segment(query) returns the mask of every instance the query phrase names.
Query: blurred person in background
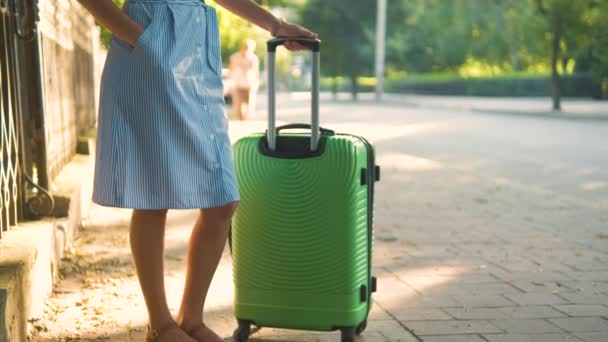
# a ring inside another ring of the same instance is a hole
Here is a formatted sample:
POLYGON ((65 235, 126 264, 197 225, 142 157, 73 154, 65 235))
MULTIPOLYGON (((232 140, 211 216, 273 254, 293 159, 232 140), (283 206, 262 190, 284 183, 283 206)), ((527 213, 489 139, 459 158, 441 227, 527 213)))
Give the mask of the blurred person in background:
POLYGON ((246 120, 255 109, 255 99, 259 82, 259 58, 255 55, 256 42, 250 39, 246 39, 241 46, 240 50, 232 55, 230 59, 229 76, 232 82, 232 97, 233 105, 239 120, 246 120))

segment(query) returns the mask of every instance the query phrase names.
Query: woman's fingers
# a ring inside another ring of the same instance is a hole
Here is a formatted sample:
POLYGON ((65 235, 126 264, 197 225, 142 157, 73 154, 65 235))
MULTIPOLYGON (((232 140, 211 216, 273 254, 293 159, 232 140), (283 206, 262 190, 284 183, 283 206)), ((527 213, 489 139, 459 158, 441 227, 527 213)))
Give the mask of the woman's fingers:
POLYGON ((288 41, 287 43, 286 41, 287 48, 291 51, 297 51, 302 49, 301 43, 300 45, 299 43, 292 41, 288 41))
POLYGON ((310 38, 316 38, 318 37, 317 34, 301 26, 298 26, 301 32, 301 36, 302 36, 310 38))
MULTIPOLYGON (((318 38, 317 34, 299 25, 290 23, 284 22, 283 26, 279 28, 277 35, 288 38, 304 37, 314 39, 318 38)), ((288 50, 292 51, 309 50, 310 48, 297 42, 293 41, 287 41, 284 45, 288 50)))

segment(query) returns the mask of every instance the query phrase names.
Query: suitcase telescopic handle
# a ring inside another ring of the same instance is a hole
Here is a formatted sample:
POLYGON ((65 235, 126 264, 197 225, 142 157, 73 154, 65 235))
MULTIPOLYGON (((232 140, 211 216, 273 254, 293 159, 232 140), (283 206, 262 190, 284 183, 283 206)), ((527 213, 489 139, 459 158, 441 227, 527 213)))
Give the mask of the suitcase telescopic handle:
POLYGON ((277 135, 276 124, 276 115, 275 100, 276 96, 275 81, 275 58, 276 48, 288 41, 295 41, 311 48, 313 56, 312 70, 311 107, 311 151, 316 151, 317 149, 320 137, 319 116, 319 89, 320 67, 320 42, 318 39, 304 38, 277 38, 267 41, 267 61, 268 107, 269 111, 268 120, 267 141, 269 149, 273 151, 276 149, 276 139, 277 135))

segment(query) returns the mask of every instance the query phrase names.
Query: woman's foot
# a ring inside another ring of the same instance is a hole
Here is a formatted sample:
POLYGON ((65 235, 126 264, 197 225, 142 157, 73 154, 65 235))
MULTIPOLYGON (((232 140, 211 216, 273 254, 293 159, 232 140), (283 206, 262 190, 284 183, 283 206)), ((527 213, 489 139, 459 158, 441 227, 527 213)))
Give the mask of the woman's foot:
POLYGON ((181 329, 198 342, 222 342, 225 340, 222 338, 213 331, 207 327, 204 323, 201 323, 197 325, 183 325, 185 324, 180 325, 181 329))
POLYGON ((177 324, 173 323, 159 329, 152 329, 149 325, 146 335, 146 342, 196 342, 196 340, 179 327, 177 324))

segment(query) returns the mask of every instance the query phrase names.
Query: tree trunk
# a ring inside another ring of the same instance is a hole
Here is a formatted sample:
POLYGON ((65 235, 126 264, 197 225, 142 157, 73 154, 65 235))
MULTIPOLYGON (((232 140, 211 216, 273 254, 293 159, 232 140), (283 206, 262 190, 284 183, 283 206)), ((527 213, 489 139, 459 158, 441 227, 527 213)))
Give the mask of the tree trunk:
POLYGON ((332 89, 333 99, 336 100, 337 100, 338 88, 338 80, 339 80, 337 76, 334 76, 332 80, 332 89))
POLYGON ((554 22, 552 46, 552 89, 553 109, 556 111, 561 111, 561 82, 560 75, 558 69, 558 64, 560 60, 560 45, 562 33, 561 20, 555 17, 554 22))
POLYGON ((351 95, 353 100, 357 100, 358 91, 357 76, 356 74, 352 74, 350 75, 351 87, 351 95))

